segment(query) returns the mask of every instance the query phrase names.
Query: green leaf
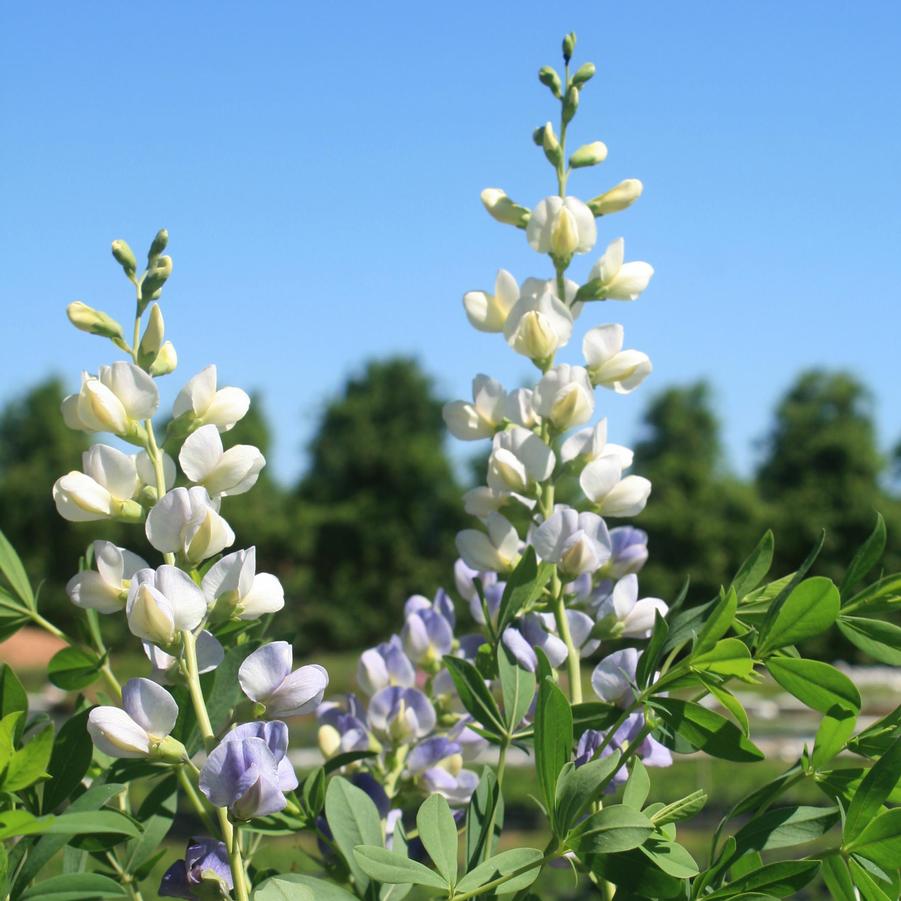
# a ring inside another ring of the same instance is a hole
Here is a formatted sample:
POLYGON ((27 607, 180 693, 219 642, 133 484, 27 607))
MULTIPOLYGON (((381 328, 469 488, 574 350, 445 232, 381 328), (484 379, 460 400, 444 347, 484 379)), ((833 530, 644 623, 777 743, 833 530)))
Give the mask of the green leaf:
POLYGON ((700 655, 694 654, 689 661, 692 670, 726 676, 732 676, 746 680, 751 679, 754 669, 754 662, 746 645, 739 638, 727 638, 721 640, 711 649, 700 655))
POLYGON ((574 738, 578 738, 588 729, 604 730, 616 722, 622 712, 619 707, 598 701, 578 703, 572 706, 574 738))
POLYGON ((873 758, 882 756, 896 739, 901 737, 901 704, 891 712, 866 728, 848 742, 849 749, 856 753, 873 758))
POLYGON ((462 658, 445 656, 443 661, 450 674, 464 707, 482 727, 500 737, 506 734, 503 718, 492 695, 486 686, 482 676, 472 663, 462 658))
MULTIPOLYGON (((215 670, 202 676, 201 683, 212 727, 216 734, 221 734, 230 723, 233 710, 244 698, 238 679, 238 670, 247 656, 261 646, 262 640, 254 638, 228 649, 223 660, 215 670)), ((196 734, 199 741, 199 729, 196 734)))
POLYGON ((18 555, 4 534, 0 530, 0 570, 6 578, 11 588, 29 609, 35 610, 34 595, 26 571, 18 555))
POLYGON ((536 686, 536 678, 534 673, 527 670, 518 664, 503 644, 498 644, 497 663, 504 710, 504 719, 508 732, 513 732, 522 721, 529 709, 534 697, 536 686))
POLYGON ((816 734, 811 760, 814 768, 820 769, 824 766, 843 749, 853 733, 856 722, 856 715, 853 711, 838 707, 832 707, 821 721, 816 734))
POLYGON ((497 634, 502 634, 504 629, 524 606, 532 604, 540 597, 554 570, 554 566, 549 564, 538 564, 534 548, 529 546, 513 571, 507 579, 504 592, 499 606, 498 617, 497 634))
POLYGON ((774 552, 774 538, 772 530, 767 530, 749 556, 742 564, 731 585, 739 600, 751 591, 755 589, 766 576, 771 566, 774 552))
POLYGON ((837 625, 839 630, 852 644, 877 661, 893 666, 901 666, 901 627, 894 623, 876 619, 859 617, 842 614, 838 617, 837 625))
MULTIPOLYGON (((861 855, 888 870, 898 867, 901 860, 901 808, 893 808, 882 813, 869 822, 861 832, 846 845, 847 850, 861 855)), ((898 776, 896 771, 896 782, 898 776)))
POLYGON ((333 883, 302 874, 284 874, 269 878, 259 885, 252 895, 253 901, 306 901, 311 898, 317 901, 355 901, 356 897, 345 889, 333 883), (312 893, 303 895, 290 893, 302 889, 312 893))
POLYGON ((693 651, 696 655, 705 653, 713 648, 719 639, 723 637, 729 629, 734 621, 738 603, 738 599, 734 586, 716 604, 710 614, 704 621, 701 630, 696 639, 693 651))
POLYGON ((501 877, 509 875, 523 868, 529 868, 522 874, 497 887, 493 894, 504 895, 523 890, 533 883, 541 872, 540 862, 545 858, 540 850, 529 848, 516 848, 501 853, 487 860, 467 873, 460 881, 455 889, 458 894, 473 891, 501 877))
POLYGON ((771 620, 765 621, 758 638, 758 656, 767 656, 777 649, 791 645, 819 634, 829 628, 838 616, 840 608, 840 594, 832 581, 823 577, 813 577, 802 582, 795 587, 780 606, 771 620))
POLYGON ((817 860, 804 860, 800 861, 782 861, 765 865, 754 870, 711 894, 703 897, 710 899, 731 898, 742 893, 751 892, 765 893, 778 898, 786 897, 799 891, 814 878, 818 871, 821 863, 817 860))
POLYGON ((737 722, 741 730, 746 736, 750 736, 750 722, 746 711, 741 703, 734 695, 721 685, 716 684, 711 678, 702 678, 702 682, 709 692, 715 697, 722 707, 730 713, 737 722))
POLYGON ((847 863, 840 853, 831 853, 824 856, 821 860, 820 872, 824 882, 832 898, 836 901, 858 901, 847 863))
POLYGON ((20 897, 20 901, 32 901, 32 899, 46 899, 46 901, 84 901, 89 898, 125 897, 129 894, 119 882, 98 873, 77 873, 57 876, 41 881, 25 891, 20 897))
POLYGON ((442 877, 424 865, 397 853, 379 846, 359 845, 352 851, 358 867, 373 879, 384 883, 421 885, 447 892, 449 885, 442 877))
MULTIPOLYGON (((292 875, 279 875, 268 879, 255 889, 252 895, 252 901, 317 901, 318 896, 310 886, 297 882, 292 875)), ((342 897, 353 898, 355 896, 346 894, 342 897)))
POLYGON ((24 746, 13 754, 8 764, 2 782, 3 790, 13 792, 27 788, 48 775, 46 771, 53 747, 54 731, 50 723, 24 746))
POLYGON ((66 691, 78 691, 90 685, 99 678, 103 660, 92 652, 85 649, 70 646, 62 649, 52 658, 48 666, 48 677, 52 684, 66 691))
POLYGON ((639 688, 644 689, 650 684, 664 651, 669 631, 668 625, 661 615, 659 611, 655 611, 655 622, 649 643, 639 658, 636 670, 636 682, 639 688))
POLYGON ((692 817, 705 807, 708 799, 707 793, 702 789, 697 790, 678 800, 662 807, 651 816, 652 823, 658 828, 667 824, 692 817))
POLYGON ((643 844, 653 832, 653 824, 645 814, 624 805, 612 805, 591 816, 567 835, 567 844, 581 854, 611 854, 630 850, 643 844))
POLYGON ((476 789, 467 808, 466 823, 465 857, 468 869, 472 869, 481 859, 493 854, 503 827, 504 813, 503 797, 494 772, 490 767, 485 766, 476 789), (494 819, 491 827, 492 815, 494 819))
POLYGON ((557 781, 564 764, 570 760, 573 743, 572 714, 569 703, 560 689, 548 676, 540 683, 535 716, 535 764, 539 785, 553 826, 557 781))
POLYGON ((867 870, 856 859, 850 859, 849 866, 854 885, 863 901, 895 901, 895 899, 882 890, 867 870))
POLYGON ((12 713, 18 712, 24 714, 19 722, 14 737, 17 742, 23 732, 28 709, 27 693, 13 670, 6 664, 0 665, 0 720, 12 713))
POLYGON ((834 808, 826 808, 806 806, 791 806, 782 808, 771 809, 751 820, 735 834, 736 848, 732 859, 736 859, 749 851, 762 851, 802 844, 818 838, 829 830, 839 820, 839 812, 834 808))
POLYGON ((336 844, 348 865, 360 891, 364 893, 368 884, 367 872, 359 866, 353 849, 359 845, 381 845, 383 841, 381 821, 374 803, 367 794, 342 777, 336 776, 330 780, 326 793, 325 808, 326 816, 336 844))
POLYGON ((660 869, 669 875, 679 879, 689 879, 700 873, 696 862, 687 849, 677 843, 653 840, 642 846, 639 850, 647 857, 660 869))
POLYGON ((855 793, 847 810, 844 827, 844 837, 849 841, 855 839, 877 815, 884 802, 898 782, 901 771, 901 736, 891 744, 883 755, 870 769, 855 793))
POLYGON ((47 768, 51 778, 43 787, 42 812, 47 813, 51 812, 67 799, 83 779, 91 763, 93 752, 93 743, 85 728, 90 710, 83 710, 65 722, 56 736, 51 756, 47 768))
POLYGON ((790 657, 773 657, 766 661, 766 667, 775 680, 787 691, 811 708, 822 713, 828 713, 834 706, 857 713, 860 709, 861 701, 858 690, 851 680, 833 666, 819 661, 790 657))
POLYGON ((446 883, 452 886, 456 883, 458 868, 458 843, 457 828, 447 800, 441 794, 433 794, 420 806, 416 820, 420 838, 426 851, 446 883))
POLYGON ((635 809, 641 810, 647 800, 651 787, 650 778, 646 768, 639 758, 634 757, 631 767, 631 771, 623 792, 622 803, 635 809))
POLYGON ((555 830, 558 835, 563 835, 574 825, 587 807, 599 798, 620 766, 621 752, 615 751, 611 754, 588 762, 578 767, 568 761, 560 772, 556 786, 553 821, 555 830))
POLYGON ((652 705, 663 713, 666 730, 663 734, 672 747, 674 735, 678 735, 694 749, 703 751, 712 756, 737 762, 752 762, 763 759, 764 755, 741 731, 737 726, 721 715, 696 703, 672 698, 655 698, 652 705))
POLYGON ((886 529, 884 519, 881 514, 877 512, 877 518, 873 531, 856 552, 841 584, 840 591, 842 598, 847 598, 851 589, 866 576, 869 571, 876 565, 884 553, 886 542, 886 529))

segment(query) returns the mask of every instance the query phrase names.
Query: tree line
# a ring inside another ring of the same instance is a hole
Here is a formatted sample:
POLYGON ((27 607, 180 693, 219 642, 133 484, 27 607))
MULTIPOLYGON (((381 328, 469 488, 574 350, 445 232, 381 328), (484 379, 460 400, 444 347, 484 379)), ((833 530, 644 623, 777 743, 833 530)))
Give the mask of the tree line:
MULTIPOLYGON (((287 606, 279 621, 301 651, 357 648, 380 641, 396 627, 404 599, 412 593, 428 594, 450 582, 455 532, 470 524, 459 499, 467 486, 448 455, 440 399, 432 380, 415 359, 399 358, 370 361, 323 409, 309 449, 309 467, 295 485, 282 485, 265 469, 255 491, 228 500, 225 513, 236 533, 236 548, 256 540, 258 568, 278 575, 286 589, 287 606)), ((764 531, 771 527, 776 535, 775 573, 786 574, 799 565, 824 529, 827 536, 815 572, 836 576, 872 529, 877 509, 885 517, 889 536, 885 565, 888 571, 901 570, 901 499, 888 489, 891 461, 878 451, 871 393, 859 380, 846 372, 814 370, 800 374, 778 403, 753 476, 741 479, 727 468, 710 386, 704 382, 667 388, 650 399, 635 447, 635 470, 655 485, 650 504, 634 523, 649 533, 650 560, 641 575, 642 593, 671 600, 690 578, 689 599, 698 602, 711 598, 729 580, 764 531)), ((90 540, 101 536, 154 557, 149 548, 135 547, 136 530, 113 523, 72 524, 58 518, 49 490, 58 475, 78 467, 87 436, 68 430, 57 413, 64 391, 60 380, 50 377, 6 405, 0 415, 0 527, 19 550, 55 620, 73 616, 63 589, 90 540)), ((224 437, 226 446, 250 442, 267 454, 272 435, 258 396, 246 418, 224 437)), ((837 644, 820 652, 847 658, 858 654, 851 646, 837 644)), ((483 456, 470 467, 483 478, 483 456)))

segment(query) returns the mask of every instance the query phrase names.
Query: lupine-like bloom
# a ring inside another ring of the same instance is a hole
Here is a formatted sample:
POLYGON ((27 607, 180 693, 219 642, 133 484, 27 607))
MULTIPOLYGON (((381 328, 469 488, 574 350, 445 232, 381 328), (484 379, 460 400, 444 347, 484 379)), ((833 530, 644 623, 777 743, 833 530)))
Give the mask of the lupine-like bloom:
POLYGON ((505 416, 512 423, 530 429, 540 425, 541 418, 537 413, 534 406, 532 389, 520 388, 508 393, 505 400, 504 409, 505 416))
POLYGON ((195 428, 209 423, 215 426, 221 431, 229 431, 247 412, 251 402, 246 392, 238 388, 228 387, 217 389, 217 370, 215 365, 210 365, 188 381, 178 394, 173 405, 173 416, 176 420, 183 416, 190 419, 195 428))
POLYGON ((610 654, 598 663, 591 676, 591 684, 596 694, 602 701, 621 707, 627 707, 634 698, 634 689, 639 653, 635 648, 626 648, 610 654))
POLYGON ((594 394, 587 370, 580 366, 561 364, 545 374, 536 387, 533 396, 533 406, 542 419, 548 420, 558 430, 563 431, 586 422, 590 419, 594 411, 594 394))
POLYGON ((598 624, 603 627, 610 638, 649 638, 653 630, 656 612, 665 617, 669 606, 661 599, 652 597, 639 599, 638 579, 636 575, 630 574, 618 580, 612 588, 593 600, 598 624))
POLYGON ((110 542, 99 540, 93 543, 93 554, 96 571, 89 570, 79 573, 71 578, 67 584, 66 591, 73 604, 86 609, 94 609, 101 613, 113 613, 125 608, 130 580, 138 570, 147 568, 148 564, 142 558, 128 550, 116 546, 110 542))
POLYGON ((227 807, 235 819, 244 820, 271 814, 283 809, 288 803, 284 793, 298 787, 297 777, 287 757, 288 729, 282 721, 241 724, 226 735, 222 742, 211 752, 199 775, 199 788, 216 807, 227 807))
POLYGON ((647 355, 637 350, 623 350, 624 330, 620 324, 608 324, 590 330, 583 339, 583 352, 592 384, 609 388, 620 394, 627 394, 636 389, 652 370, 651 361, 647 355))
POLYGON ((488 611, 489 617, 494 624, 506 586, 506 582, 498 581, 497 572, 479 572, 469 567, 461 558, 455 562, 454 569, 455 586, 462 598, 468 602, 471 615, 476 622, 481 625, 486 625, 485 615, 479 595, 474 582, 475 578, 479 578, 488 611))
POLYGON ((357 683, 366 694, 371 696, 386 687, 393 685, 404 687, 415 686, 416 674, 412 663, 405 653, 401 639, 395 635, 391 639, 363 652, 360 657, 356 673, 357 683))
POLYGON ((327 759, 341 753, 369 750, 371 744, 369 731, 366 721, 366 714, 355 695, 347 693, 342 702, 329 701, 321 704, 316 712, 319 725, 318 742, 321 751, 327 759))
POLYGON ((406 761, 408 771, 418 786, 428 794, 439 793, 452 804, 461 805, 468 802, 478 783, 478 775, 470 770, 463 769, 462 747, 459 743, 442 736, 435 736, 424 740, 414 747, 406 761))
POLYGON ((168 646, 172 645, 180 631, 195 629, 203 620, 207 611, 207 604, 203 594, 187 573, 171 565, 163 565, 155 570, 150 568, 138 570, 132 578, 126 605, 126 614, 130 631, 138 637, 157 645, 168 646))
POLYGON ((126 758, 144 758, 152 756, 179 761, 186 758, 185 748, 169 736, 178 717, 178 704, 165 689, 149 679, 136 678, 129 680, 122 688, 122 707, 98 706, 91 710, 88 717, 87 730, 97 748, 111 757, 126 758))
POLYGON ((84 373, 80 394, 67 396, 62 403, 63 419, 70 428, 92 432, 110 432, 126 439, 134 441, 141 421, 149 419, 156 413, 159 403, 159 394, 153 379, 144 371, 130 362, 118 361, 111 365, 101 366, 97 377, 84 373))
POLYGON ((219 553, 234 542, 235 538, 233 531, 214 506, 206 489, 199 485, 189 489, 180 487, 168 492, 153 508, 148 515, 146 525, 147 537, 153 547, 162 552, 182 552, 190 562, 197 563, 219 553))
MULTIPOLYGON (((179 659, 148 641, 144 641, 142 645, 145 653, 151 664, 150 679, 161 684, 168 684, 175 681, 179 672, 179 659)), ((224 658, 224 649, 214 635, 207 630, 203 630, 196 637, 196 653, 198 674, 203 674, 217 668, 222 662, 224 658)))
POLYGON ((200 427, 186 439, 179 454, 179 461, 186 476, 193 482, 206 488, 211 497, 223 497, 245 493, 252 488, 265 464, 265 459, 258 449, 250 445, 236 445, 224 451, 219 429, 214 425, 209 424, 200 427))
POLYGON ((491 454, 489 458, 487 479, 488 487, 497 492, 505 492, 521 493, 530 491, 535 483, 544 481, 552 474, 555 463, 555 456, 552 450, 537 436, 529 430, 519 426, 513 426, 508 429, 495 435, 491 454))
POLYGON ((571 507, 558 505, 547 521, 532 530, 530 541, 537 554, 543 561, 558 564, 565 579, 573 579, 585 573, 595 572, 611 555, 611 541, 605 524, 599 515, 588 512, 580 513, 571 507))
POLYGON ((460 440, 475 440, 492 437, 497 429, 503 425, 507 394, 500 382, 480 373, 474 378, 472 388, 473 402, 456 401, 445 404, 443 408, 443 417, 450 433, 460 440))
POLYGON ((514 501, 532 509, 536 502, 534 498, 529 498, 508 490, 496 490, 487 486, 479 486, 464 493, 463 498, 463 505, 466 512, 481 519, 487 518, 490 513, 496 513, 514 501))
POLYGON ((636 573, 641 570, 648 558, 648 534, 642 530, 631 526, 620 526, 609 531, 612 545, 612 553, 604 572, 612 579, 618 579, 631 573, 636 573))
POLYGON ((455 622, 455 615, 452 602, 444 590, 439 590, 434 603, 422 596, 415 595, 408 599, 405 605, 405 622, 401 636, 404 649, 411 660, 419 664, 429 666, 440 661, 443 656, 451 651, 453 644, 453 629, 455 622))
POLYGON ((590 272, 590 280, 598 282, 598 289, 595 295, 598 299, 618 300, 635 301, 647 287, 654 271, 652 266, 643 261, 624 263, 624 242, 621 237, 610 243, 603 255, 590 272))
POLYGON ((242 690, 249 699, 265 707, 268 715, 286 718, 314 712, 321 702, 328 683, 328 674, 324 668, 315 664, 303 666, 292 672, 293 660, 293 650, 288 642, 276 641, 264 645, 246 657, 239 669, 238 677, 242 690))
POLYGON ((545 653, 551 666, 557 668, 567 659, 567 649, 565 643, 553 631, 555 627, 553 615, 545 613, 529 613, 517 621, 515 625, 506 628, 502 636, 503 643, 523 668, 535 673, 537 666, 537 658, 534 649, 539 648, 545 653))
POLYGON ((405 688, 397 686, 390 686, 381 690, 372 697, 368 709, 368 722, 370 727, 376 734, 393 742, 404 743, 425 737, 434 729, 436 722, 436 714, 432 704, 424 693, 415 688, 405 688))
POLYGON ((532 248, 538 252, 552 254, 559 258, 567 258, 576 253, 587 253, 593 248, 597 235, 594 215, 585 203, 577 198, 570 196, 563 198, 556 196, 550 196, 539 202, 532 212, 526 231, 527 240, 532 248))
POLYGON ((623 478, 621 461, 611 455, 605 455, 589 463, 580 475, 580 485, 587 498, 594 503, 599 512, 608 516, 619 517, 636 515, 644 509, 651 491, 651 482, 645 478, 634 474, 623 478))
POLYGON ((507 571, 513 568, 519 560, 521 541, 515 528, 506 518, 497 513, 490 513, 485 519, 488 534, 472 529, 461 531, 456 537, 456 545, 458 552, 465 563, 473 569, 480 571, 507 571))
POLYGON ((214 619, 227 619, 232 617, 242 620, 254 620, 266 614, 276 612, 284 607, 284 590, 278 578, 270 573, 256 573, 256 548, 251 548, 234 552, 223 557, 211 567, 204 577, 201 586, 214 619))
POLYGON ((560 452, 561 462, 566 463, 578 461, 584 465, 605 456, 614 457, 619 463, 622 469, 628 468, 633 463, 633 452, 628 448, 624 446, 607 442, 607 421, 604 417, 592 428, 588 428, 578 431, 563 442, 560 452))
POLYGON ((507 342, 514 351, 535 360, 544 360, 569 341, 573 327, 573 314, 567 305, 557 298, 547 283, 530 278, 523 286, 520 298, 509 313, 504 326, 504 335, 507 342))
POLYGON ((234 886, 227 848, 223 842, 204 837, 191 839, 188 843, 184 859, 174 862, 164 874, 158 892, 159 897, 171 897, 191 900, 208 897, 211 891, 214 897, 221 896, 223 891, 230 892, 234 886))
POLYGON ((463 303, 467 317, 475 329, 485 332, 501 332, 511 310, 519 298, 519 288, 514 277, 507 271, 502 269, 497 272, 494 294, 481 291, 471 291, 464 294, 463 303))
POLYGON ((95 521, 118 517, 139 521, 143 515, 141 508, 133 499, 140 488, 135 458, 107 445, 97 444, 84 453, 82 459, 83 472, 73 471, 57 480, 53 487, 53 496, 58 511, 63 518, 73 522, 95 521))

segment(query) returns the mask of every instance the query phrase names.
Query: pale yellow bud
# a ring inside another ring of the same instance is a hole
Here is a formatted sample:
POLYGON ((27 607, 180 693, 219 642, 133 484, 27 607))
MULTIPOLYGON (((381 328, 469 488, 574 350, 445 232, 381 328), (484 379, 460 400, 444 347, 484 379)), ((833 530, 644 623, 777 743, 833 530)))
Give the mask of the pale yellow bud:
POLYGON ((75 327, 85 332, 114 339, 123 339, 123 333, 122 326, 108 315, 89 306, 79 301, 70 304, 67 308, 67 316, 75 327))
POLYGON ((494 188, 487 188, 482 191, 480 196, 483 204, 488 212, 495 220, 504 224, 509 224, 521 228, 526 228, 531 213, 528 209, 517 204, 508 197, 504 191, 494 188))
POLYGON ((143 361, 146 357, 147 362, 155 358, 162 346, 165 330, 162 313, 158 304, 153 304, 150 309, 148 323, 140 343, 139 354, 143 361))
POLYGON ((574 215, 565 207, 561 207, 552 225, 550 239, 550 247, 552 255, 559 259, 569 260, 577 248, 579 243, 578 227, 574 215))
POLYGON ((177 366, 177 356, 175 348, 171 341, 166 341, 161 347, 155 359, 151 365, 149 371, 152 376, 159 377, 173 372, 177 366))
POLYGON ((608 191, 588 202, 589 207, 596 217, 624 210, 633 204, 642 194, 643 186, 639 179, 626 179, 608 191))
POLYGON ((573 168, 579 168, 597 165, 605 160, 608 154, 608 150, 605 144, 599 140, 579 147, 570 158, 570 166, 573 168))

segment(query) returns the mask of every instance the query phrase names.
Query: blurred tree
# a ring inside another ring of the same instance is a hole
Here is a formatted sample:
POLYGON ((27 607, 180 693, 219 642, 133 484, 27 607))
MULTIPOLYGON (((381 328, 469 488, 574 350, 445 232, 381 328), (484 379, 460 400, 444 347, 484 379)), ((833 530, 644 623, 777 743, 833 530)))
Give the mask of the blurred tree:
POLYGON ((71 470, 80 468, 82 452, 88 447, 88 437, 65 426, 60 415, 60 405, 65 393, 60 379, 50 378, 30 388, 21 398, 9 402, 0 414, 0 526, 20 554, 34 585, 43 584, 40 594, 42 608, 50 612, 51 618, 62 623, 71 623, 74 612, 64 592, 65 583, 77 569, 79 558, 92 538, 97 534, 96 523, 72 524, 61 519, 52 500, 51 488, 56 479, 71 470))
POLYGON ((727 584, 764 529, 761 507, 752 489, 729 474, 724 468, 719 433, 719 424, 711 406, 711 391, 704 381, 689 386, 668 388, 651 399, 643 420, 645 433, 635 448, 634 472, 650 479, 654 488, 647 508, 635 522, 649 533, 649 561, 641 576, 643 594, 671 599, 677 594, 686 576, 691 577, 691 600, 702 601, 713 597, 722 584, 727 584))
POLYGON ((399 626, 403 601, 412 593, 430 594, 451 578, 455 535, 467 519, 462 510, 459 488, 444 446, 445 430, 441 414, 442 403, 435 395, 432 383, 413 358, 395 358, 370 362, 360 376, 349 378, 341 395, 326 407, 311 447, 311 466, 295 495, 311 528, 312 540, 308 560, 312 573, 311 594, 298 602, 298 617, 306 634, 332 646, 356 647, 384 639, 390 629, 399 626))
POLYGON ((901 565, 901 510, 897 501, 887 495, 880 484, 887 464, 877 448, 871 393, 849 373, 812 370, 801 374, 779 403, 772 429, 766 441, 764 459, 757 472, 757 484, 764 499, 769 503, 776 536, 776 568, 783 573, 793 570, 804 558, 824 528, 827 538, 815 569, 824 576, 839 577, 858 546, 872 530, 877 509, 885 515, 889 538, 885 566, 895 572, 901 565))

